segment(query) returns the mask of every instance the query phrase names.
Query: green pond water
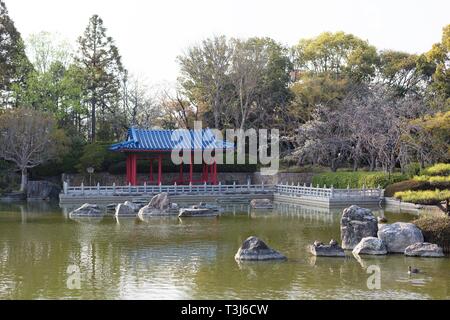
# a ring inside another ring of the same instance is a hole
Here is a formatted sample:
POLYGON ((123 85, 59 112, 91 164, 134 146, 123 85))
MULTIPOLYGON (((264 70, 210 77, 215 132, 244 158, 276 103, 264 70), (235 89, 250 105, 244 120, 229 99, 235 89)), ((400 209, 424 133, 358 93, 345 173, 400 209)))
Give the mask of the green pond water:
MULTIPOLYGON (((251 212, 246 206, 236 205, 217 218, 155 218, 145 222, 128 219, 115 220, 111 215, 100 219, 69 220, 67 210, 45 203, 0 204, 0 299, 450 299, 450 258, 409 258, 402 255, 372 256, 357 260, 349 251, 346 258, 313 258, 305 248, 316 239, 328 242, 331 238, 340 239, 339 223, 340 211, 330 212, 326 210, 303 207, 281 206, 270 212, 251 212), (288 256, 287 262, 237 263, 233 256, 243 241, 250 235, 258 236, 270 246, 288 256), (368 289, 367 282, 369 277, 368 268, 373 265, 380 268, 380 289, 368 289), (79 268, 79 289, 73 287, 73 274, 70 268, 79 268), (420 269, 422 273, 410 276, 406 273, 409 265, 420 269)), ((389 222, 413 220, 414 215, 385 212, 389 222)), ((381 210, 375 210, 375 215, 381 214, 381 210)))

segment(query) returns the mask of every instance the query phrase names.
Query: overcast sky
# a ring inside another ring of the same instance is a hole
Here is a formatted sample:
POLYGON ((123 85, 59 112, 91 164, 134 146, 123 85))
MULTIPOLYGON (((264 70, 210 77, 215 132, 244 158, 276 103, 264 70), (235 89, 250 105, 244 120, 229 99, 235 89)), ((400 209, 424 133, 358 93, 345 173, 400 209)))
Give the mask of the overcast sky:
POLYGON ((58 32, 76 46, 76 39, 84 30, 91 14, 98 14, 103 18, 108 34, 114 38, 122 56, 124 64, 131 72, 144 77, 152 84, 175 81, 178 71, 176 57, 190 45, 197 43, 207 37, 223 34, 234 37, 268 36, 287 45, 292 45, 302 38, 315 36, 324 31, 343 31, 354 34, 366 40, 380 49, 392 49, 415 53, 419 53, 429 50, 433 44, 440 41, 443 26, 450 23, 450 1, 446 0, 339 0, 219 0, 66 0, 4 0, 15 23, 24 38, 30 34, 42 31, 58 32))

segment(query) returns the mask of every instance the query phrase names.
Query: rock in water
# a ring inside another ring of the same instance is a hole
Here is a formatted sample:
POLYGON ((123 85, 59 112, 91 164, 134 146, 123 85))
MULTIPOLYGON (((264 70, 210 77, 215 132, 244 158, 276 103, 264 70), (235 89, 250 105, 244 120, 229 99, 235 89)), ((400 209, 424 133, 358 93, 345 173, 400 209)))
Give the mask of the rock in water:
POLYGON ((256 237, 252 236, 244 241, 242 245, 239 249, 234 258, 239 261, 254 261, 277 260, 284 260, 287 258, 278 252, 270 248, 261 240, 256 237))
POLYGON ((131 208, 134 212, 138 212, 139 210, 143 205, 141 205, 134 203, 130 201, 125 201, 124 204, 125 205, 131 208))
POLYGON ((178 217, 205 217, 218 216, 218 212, 213 211, 212 209, 204 208, 198 208, 193 207, 189 208, 183 208, 179 210, 179 214, 178 217))
POLYGON ((69 213, 70 218, 71 217, 90 216, 99 216, 103 215, 98 205, 95 205, 86 203, 82 205, 82 206, 75 210, 69 213))
POLYGON ((135 209, 125 203, 122 204, 118 204, 115 211, 115 216, 117 217, 121 217, 128 216, 128 217, 132 216, 136 216, 135 209))
POLYGON ((382 240, 378 238, 374 237, 364 237, 360 242, 353 250, 353 253, 360 255, 360 254, 375 255, 383 255, 387 254, 387 250, 386 246, 382 240))
POLYGON ((168 193, 161 193, 159 194, 154 196, 149 203, 148 206, 149 207, 161 210, 164 210, 168 208, 170 203, 169 200, 168 193))
POLYGON ((409 246, 405 249, 404 254, 407 256, 430 257, 444 257, 443 250, 442 248, 435 244, 427 243, 416 243, 409 246))
POLYGON ((381 225, 378 234, 378 238, 382 240, 385 244, 388 252, 393 253, 404 253, 406 248, 411 245, 416 243, 420 243, 424 242, 424 239, 421 230, 415 225, 411 223, 397 222, 397 223, 381 225))
POLYGON ((378 225, 376 217, 372 214, 371 210, 352 205, 344 210, 342 215, 340 224, 342 245, 342 249, 353 249, 363 238, 368 237, 377 237, 378 225))
POLYGON ((325 245, 318 241, 315 241, 314 244, 309 247, 311 253, 315 256, 337 257, 345 257, 345 253, 344 251, 335 240, 331 240, 329 245, 325 245))
POLYGON ((273 208, 273 204, 271 200, 269 199, 252 199, 250 203, 251 208, 256 209, 271 209, 273 208))
POLYGON ((138 213, 138 217, 143 220, 145 216, 159 216, 178 215, 178 209, 172 211, 171 203, 169 202, 168 193, 161 193, 154 196, 149 203, 145 206, 139 209, 138 213))

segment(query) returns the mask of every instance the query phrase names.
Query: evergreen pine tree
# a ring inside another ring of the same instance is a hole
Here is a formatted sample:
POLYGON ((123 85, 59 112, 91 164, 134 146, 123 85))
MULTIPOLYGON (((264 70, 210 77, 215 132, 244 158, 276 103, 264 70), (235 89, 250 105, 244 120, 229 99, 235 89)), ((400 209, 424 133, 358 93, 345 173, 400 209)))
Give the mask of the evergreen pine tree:
POLYGON ((84 72, 85 80, 85 102, 90 106, 91 122, 90 139, 93 143, 96 139, 97 119, 97 113, 100 113, 100 120, 105 120, 105 112, 114 113, 120 93, 121 80, 126 73, 122 65, 121 58, 112 38, 106 35, 106 29, 103 25, 102 19, 97 15, 93 15, 90 19, 89 23, 83 35, 78 39, 79 45, 79 56, 77 60, 84 72))

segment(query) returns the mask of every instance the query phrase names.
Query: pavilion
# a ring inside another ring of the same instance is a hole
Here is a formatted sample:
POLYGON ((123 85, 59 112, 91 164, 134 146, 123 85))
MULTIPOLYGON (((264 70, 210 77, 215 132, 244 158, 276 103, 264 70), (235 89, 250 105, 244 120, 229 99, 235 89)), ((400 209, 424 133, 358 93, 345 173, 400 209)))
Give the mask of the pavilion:
POLYGON ((135 128, 131 127, 128 131, 126 140, 110 146, 109 150, 117 152, 122 152, 127 155, 126 162, 126 175, 127 183, 133 185, 137 185, 137 159, 144 159, 149 161, 149 183, 162 184, 162 159, 171 157, 172 150, 182 148, 183 152, 190 151, 191 153, 189 168, 189 178, 185 180, 183 172, 183 162, 179 167, 179 178, 175 181, 177 184, 202 183, 218 184, 217 171, 217 163, 207 164, 204 159, 204 150, 216 150, 220 149, 224 152, 234 150, 234 144, 226 141, 218 140, 209 128, 200 130, 178 130, 174 136, 174 130, 150 130, 135 128), (202 174, 200 180, 193 180, 193 165, 194 154, 201 154, 202 164, 202 174), (156 159, 158 166, 157 179, 155 182, 153 171, 153 163, 156 159), (174 141, 174 137, 178 137, 178 141, 174 141))

